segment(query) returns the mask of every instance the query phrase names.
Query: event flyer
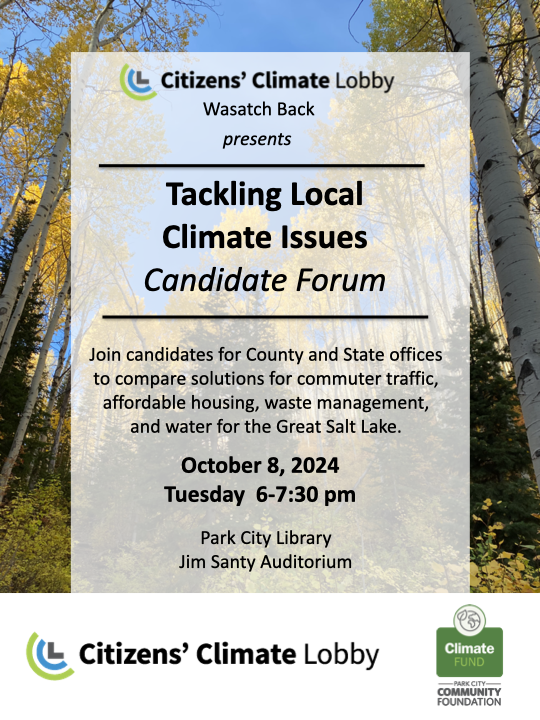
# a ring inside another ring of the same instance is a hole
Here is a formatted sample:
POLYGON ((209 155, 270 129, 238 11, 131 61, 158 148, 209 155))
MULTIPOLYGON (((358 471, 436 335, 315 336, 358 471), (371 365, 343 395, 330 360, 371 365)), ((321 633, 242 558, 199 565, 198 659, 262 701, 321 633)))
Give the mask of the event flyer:
POLYGON ((466 592, 468 557, 468 191, 469 155, 466 57, 459 55, 363 55, 360 71, 356 56, 325 54, 244 54, 192 56, 188 54, 76 56, 72 83, 84 88, 73 116, 73 325, 81 340, 73 357, 73 577, 73 592, 406 592, 466 592))
MULTIPOLYGON (((348 37, 353 42, 362 16, 365 53, 350 45, 267 45, 262 29, 252 42, 199 41, 210 19, 189 3, 107 4, 99 8, 26 5, 1 4, 2 33, 13 42, 0 67, 0 138, 4 159, 0 253, 0 589, 5 617, 3 670, 9 713, 18 716, 26 688, 44 716, 167 716, 179 712, 231 718, 368 713, 383 717, 409 711, 421 718, 459 712, 504 717, 531 710, 526 687, 535 679, 533 614, 540 585, 539 315, 537 98, 540 56, 537 10, 525 0, 497 8, 462 0, 423 5, 413 19, 401 0, 349 8, 348 37)), ((264 9, 252 7, 244 17, 263 17, 264 9)), ((330 28, 334 16, 313 8, 330 28)))

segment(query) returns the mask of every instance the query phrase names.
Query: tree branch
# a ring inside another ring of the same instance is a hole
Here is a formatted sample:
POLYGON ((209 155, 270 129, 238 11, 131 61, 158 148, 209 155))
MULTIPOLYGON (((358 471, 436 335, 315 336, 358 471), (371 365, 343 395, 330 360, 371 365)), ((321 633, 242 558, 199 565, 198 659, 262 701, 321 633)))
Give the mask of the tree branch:
POLYGON ((98 47, 101 48, 106 46, 114 42, 119 40, 123 35, 134 27, 143 19, 151 5, 152 0, 149 1, 141 10, 137 18, 136 18, 130 23, 119 30, 112 36, 98 43, 98 47))
POLYGON ((89 52, 95 52, 99 46, 99 36, 112 11, 114 0, 108 0, 108 1, 105 7, 99 15, 94 26, 92 37, 89 48, 89 52))
POLYGON ((12 77, 13 68, 18 47, 17 45, 20 35, 20 34, 15 36, 14 42, 13 51, 9 59, 9 63, 3 89, 0 95, 0 111, 4 103, 9 90, 10 85, 12 77))

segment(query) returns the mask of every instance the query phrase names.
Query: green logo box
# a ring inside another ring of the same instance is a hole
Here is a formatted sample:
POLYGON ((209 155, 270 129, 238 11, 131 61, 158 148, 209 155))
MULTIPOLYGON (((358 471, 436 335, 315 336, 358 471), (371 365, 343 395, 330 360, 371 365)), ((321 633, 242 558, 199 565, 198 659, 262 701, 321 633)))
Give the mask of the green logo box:
POLYGON ((501 628, 485 628, 476 635, 468 637, 460 633, 453 628, 438 628, 437 633, 437 676, 442 677, 503 677, 503 632, 501 628))

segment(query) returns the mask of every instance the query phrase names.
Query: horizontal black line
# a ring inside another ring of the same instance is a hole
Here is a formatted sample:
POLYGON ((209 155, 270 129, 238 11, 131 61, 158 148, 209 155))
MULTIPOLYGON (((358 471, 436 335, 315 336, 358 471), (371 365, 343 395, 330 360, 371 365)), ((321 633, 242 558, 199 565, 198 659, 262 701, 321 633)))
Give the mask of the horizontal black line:
POLYGON ((127 164, 115 163, 100 163, 98 168, 424 168, 426 164, 405 164, 383 163, 330 164, 236 164, 193 164, 157 163, 144 164, 140 163, 127 164))
POLYGON ((103 315, 101 319, 128 319, 132 320, 145 319, 185 319, 208 320, 239 319, 267 319, 306 319, 310 320, 325 319, 349 320, 362 319, 428 319, 429 315, 103 315))

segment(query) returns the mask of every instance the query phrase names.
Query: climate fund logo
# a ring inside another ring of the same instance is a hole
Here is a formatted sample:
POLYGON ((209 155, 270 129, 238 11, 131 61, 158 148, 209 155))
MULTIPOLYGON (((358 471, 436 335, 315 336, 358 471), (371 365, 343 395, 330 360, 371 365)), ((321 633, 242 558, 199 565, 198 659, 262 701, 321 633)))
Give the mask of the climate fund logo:
POLYGON ((69 677, 74 674, 74 670, 68 667, 64 659, 64 653, 56 650, 54 642, 46 642, 37 635, 37 633, 33 633, 28 642, 26 652, 27 659, 30 666, 35 673, 46 680, 62 680, 69 677))
POLYGON ((123 91, 127 96, 134 100, 141 101, 150 100, 157 96, 157 93, 153 91, 148 79, 143 78, 143 73, 129 68, 129 64, 125 64, 120 73, 120 84, 123 91))
POLYGON ((465 605, 458 609, 454 616, 454 628, 438 628, 437 633, 437 676, 442 677, 501 677, 503 673, 503 632, 501 628, 486 628, 486 619, 482 610, 475 605, 465 605))

